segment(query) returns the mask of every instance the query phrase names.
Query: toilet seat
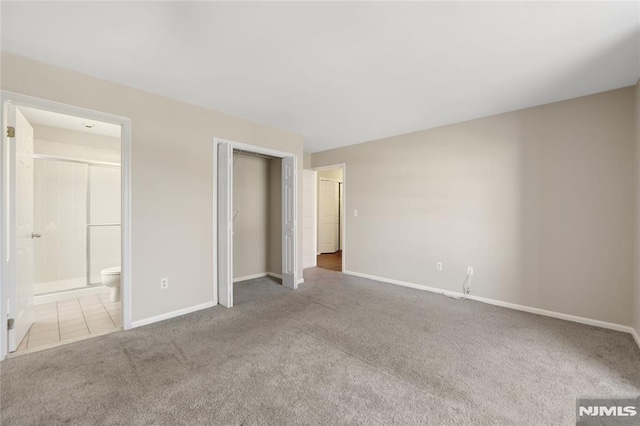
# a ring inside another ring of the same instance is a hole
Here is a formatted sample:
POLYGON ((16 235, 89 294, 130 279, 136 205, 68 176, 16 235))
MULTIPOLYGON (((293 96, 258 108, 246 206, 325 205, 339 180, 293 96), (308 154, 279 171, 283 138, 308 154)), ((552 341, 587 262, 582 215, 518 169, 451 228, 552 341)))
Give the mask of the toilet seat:
POLYGON ((116 275, 120 275, 121 273, 121 267, 119 266, 115 267, 112 267, 101 270, 100 274, 103 275, 111 276, 116 275))

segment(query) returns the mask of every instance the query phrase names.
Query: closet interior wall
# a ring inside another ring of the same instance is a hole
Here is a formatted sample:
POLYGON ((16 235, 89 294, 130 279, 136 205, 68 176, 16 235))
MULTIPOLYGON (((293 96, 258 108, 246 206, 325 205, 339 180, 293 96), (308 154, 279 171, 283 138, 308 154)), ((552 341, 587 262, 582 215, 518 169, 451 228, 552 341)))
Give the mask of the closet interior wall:
POLYGON ((233 212, 234 216, 233 225, 233 250, 234 254, 233 279, 237 281, 271 273, 280 276, 281 269, 281 160, 262 157, 238 152, 234 152, 233 185, 233 212))

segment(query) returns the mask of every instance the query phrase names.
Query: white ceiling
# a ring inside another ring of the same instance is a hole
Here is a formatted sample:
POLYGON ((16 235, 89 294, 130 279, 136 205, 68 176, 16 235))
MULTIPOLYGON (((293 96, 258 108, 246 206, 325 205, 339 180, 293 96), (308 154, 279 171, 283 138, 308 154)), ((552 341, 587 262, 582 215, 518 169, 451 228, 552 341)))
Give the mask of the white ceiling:
POLYGON ((20 107, 20 109, 28 121, 32 124, 37 124, 83 132, 91 134, 111 137, 120 139, 121 133, 121 127, 118 125, 90 120, 74 116, 28 107, 20 107))
POLYGON ((305 151, 314 152, 632 85, 640 78, 639 49, 640 2, 622 2, 142 2, 1 2, 2 50, 43 61, 299 133, 305 137, 305 151))

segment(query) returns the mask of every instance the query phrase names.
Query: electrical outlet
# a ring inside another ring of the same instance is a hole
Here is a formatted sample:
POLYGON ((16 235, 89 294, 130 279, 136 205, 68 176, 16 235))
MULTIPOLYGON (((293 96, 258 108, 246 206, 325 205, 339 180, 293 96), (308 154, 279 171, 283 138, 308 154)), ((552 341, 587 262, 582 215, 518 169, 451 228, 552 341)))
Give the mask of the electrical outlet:
POLYGON ((167 289, 168 287, 168 278, 162 278, 160 281, 160 288, 163 289, 167 289))
POLYGON ((436 265, 436 269, 437 271, 441 271, 443 270, 443 266, 442 262, 437 262, 436 265))
POLYGON ((470 266, 468 267, 467 268, 467 275, 469 276, 473 276, 474 274, 474 268, 470 266))
POLYGON ((358 216, 358 210, 356 209, 354 209, 353 216, 356 217, 358 216))

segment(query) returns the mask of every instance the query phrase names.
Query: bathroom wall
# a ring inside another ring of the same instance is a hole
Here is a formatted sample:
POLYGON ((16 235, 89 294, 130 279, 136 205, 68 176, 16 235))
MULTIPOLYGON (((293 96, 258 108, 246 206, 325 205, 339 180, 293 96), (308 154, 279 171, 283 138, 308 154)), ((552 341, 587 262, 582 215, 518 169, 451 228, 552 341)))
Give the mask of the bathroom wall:
MULTIPOLYGON (((38 160, 34 162, 34 232, 39 233, 43 236, 34 240, 34 282, 38 284, 84 277, 86 273, 86 237, 86 183, 87 165, 65 162, 38 160)), ((47 289, 37 286, 37 293, 54 291, 54 288, 47 289)))
POLYGON ((34 146, 35 152, 42 154, 60 156, 87 160, 120 163, 120 156, 121 146, 120 139, 116 138, 49 126, 31 123, 34 129, 34 146))
MULTIPOLYGON (((107 191, 92 192, 93 215, 103 212, 117 212, 117 218, 111 214, 111 218, 119 220, 119 169, 109 169, 89 167, 85 164, 35 159, 34 164, 34 230, 43 236, 34 241, 34 278, 36 284, 48 283, 86 277, 86 234, 87 182, 88 172, 92 177, 93 187, 102 182, 101 188, 105 188, 104 175, 106 169, 108 174, 107 191)), ((62 157, 100 161, 119 162, 120 152, 120 140, 86 133, 40 125, 32 123, 34 130, 34 153, 62 157)), ((110 266, 119 265, 120 236, 118 228, 114 240, 113 232, 106 232, 106 236, 96 235, 94 239, 94 258, 100 262, 100 252, 104 253, 110 266)), ((47 292, 47 285, 38 285, 38 292, 47 292)), ((92 282, 100 282, 99 270, 97 275, 92 282)), ((50 292, 58 288, 49 287, 50 292)))
POLYGON ((100 270, 121 265, 121 185, 120 168, 101 167, 91 165, 89 169, 89 196, 90 200, 89 207, 89 261, 90 282, 93 284, 101 282, 100 270))

